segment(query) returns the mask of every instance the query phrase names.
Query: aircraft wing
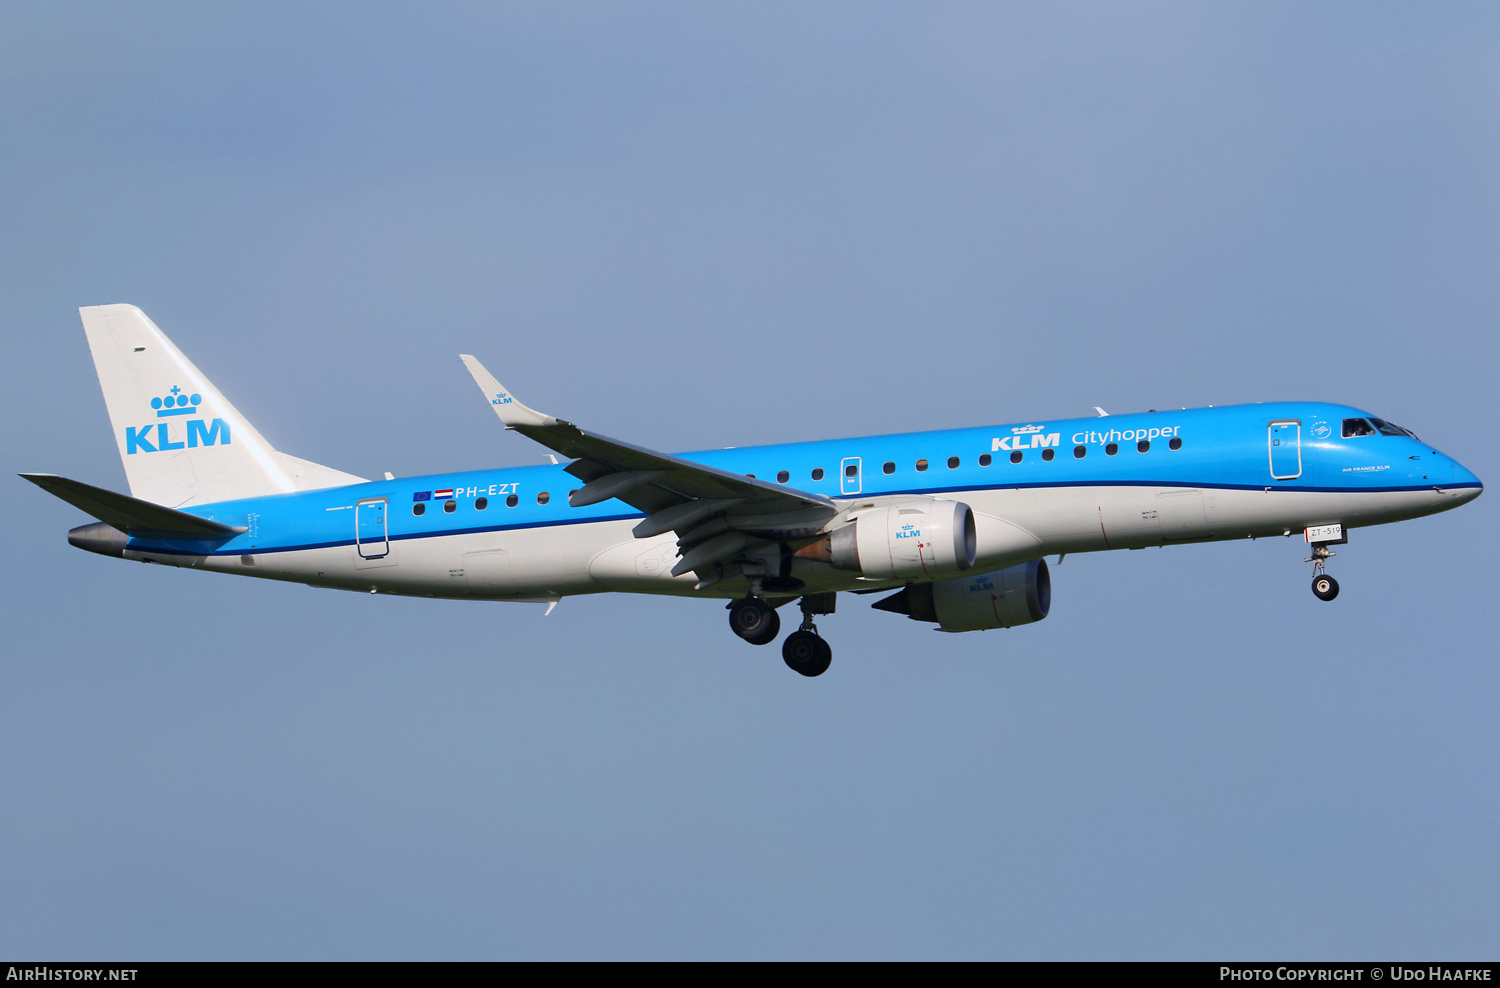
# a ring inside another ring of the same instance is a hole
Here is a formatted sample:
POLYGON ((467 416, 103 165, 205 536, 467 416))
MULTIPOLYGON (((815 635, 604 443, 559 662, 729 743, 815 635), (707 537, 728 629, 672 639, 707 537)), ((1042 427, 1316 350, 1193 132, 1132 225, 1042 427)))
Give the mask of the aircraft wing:
POLYGON ((671 531, 677 533, 680 559, 672 575, 695 571, 703 587, 727 577, 743 551, 768 543, 812 538, 839 510, 835 502, 823 496, 737 474, 589 432, 569 422, 535 411, 516 400, 472 355, 460 356, 506 428, 516 431, 573 460, 565 469, 585 483, 568 497, 575 508, 616 498, 648 515, 633 531, 638 539, 671 531))

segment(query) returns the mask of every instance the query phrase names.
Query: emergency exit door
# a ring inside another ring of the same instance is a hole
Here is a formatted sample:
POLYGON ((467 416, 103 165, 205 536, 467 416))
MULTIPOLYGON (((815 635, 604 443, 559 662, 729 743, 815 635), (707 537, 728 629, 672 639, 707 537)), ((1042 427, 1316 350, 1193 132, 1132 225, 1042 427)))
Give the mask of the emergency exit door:
POLYGON ((840 489, 842 494, 846 495, 859 494, 862 488, 861 471, 861 458, 856 457, 842 459, 841 464, 840 489))

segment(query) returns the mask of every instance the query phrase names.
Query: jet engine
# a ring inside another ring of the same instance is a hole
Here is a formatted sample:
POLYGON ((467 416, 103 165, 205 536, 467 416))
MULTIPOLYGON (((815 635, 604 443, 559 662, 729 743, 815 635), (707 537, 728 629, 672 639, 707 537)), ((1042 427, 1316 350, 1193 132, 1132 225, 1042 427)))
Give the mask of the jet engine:
POLYGON ((966 503, 940 499, 907 502, 869 510, 796 553, 797 557, 816 560, 872 578, 925 580, 966 571, 975 562, 977 543, 973 512, 966 503))
POLYGON ((960 632, 1012 627, 1042 620, 1050 610, 1051 587, 1049 571, 1044 559, 1037 560, 989 573, 908 586, 894 595, 875 602, 875 608, 908 615, 914 620, 937 623, 942 632, 960 632))

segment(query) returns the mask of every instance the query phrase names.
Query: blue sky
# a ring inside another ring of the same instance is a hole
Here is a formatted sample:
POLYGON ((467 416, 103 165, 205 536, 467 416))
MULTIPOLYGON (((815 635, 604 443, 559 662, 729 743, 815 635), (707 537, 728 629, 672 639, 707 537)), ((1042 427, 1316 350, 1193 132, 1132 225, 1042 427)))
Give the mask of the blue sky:
MULTIPOLYGON (((724 4, 130 5, 56 3, 0 13, 0 279, 10 352, 0 368, 5 464, 125 489, 76 307, 138 303, 281 450, 371 477, 542 461, 544 451, 496 425, 455 356, 473 352, 531 405, 652 448, 679 450, 1169 407, 1297 398, 1349 401, 1409 427, 1490 480, 1500 252, 1500 14, 1489 4, 724 4)), ((378 598, 139 566, 76 552, 63 539, 81 514, 16 478, 0 487, 7 541, 0 669, 0 955, 46 958, 1494 958, 1500 866, 1491 499, 1449 514, 1356 533, 1331 566, 1344 591, 1332 605, 1312 598, 1301 543, 1277 540, 1070 557, 1055 569, 1052 616, 1028 628, 950 636, 847 599, 820 626, 836 648, 831 673, 809 682, 730 634, 717 604, 601 595, 540 607, 378 598)))

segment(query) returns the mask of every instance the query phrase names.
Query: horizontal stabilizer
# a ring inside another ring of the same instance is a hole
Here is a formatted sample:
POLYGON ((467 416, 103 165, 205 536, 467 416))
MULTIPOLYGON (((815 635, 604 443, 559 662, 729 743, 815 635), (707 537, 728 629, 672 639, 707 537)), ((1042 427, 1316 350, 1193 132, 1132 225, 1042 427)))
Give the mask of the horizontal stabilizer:
POLYGON ((19 474, 25 479, 113 527, 133 537, 199 541, 224 541, 246 531, 246 527, 229 525, 52 474, 19 474))

